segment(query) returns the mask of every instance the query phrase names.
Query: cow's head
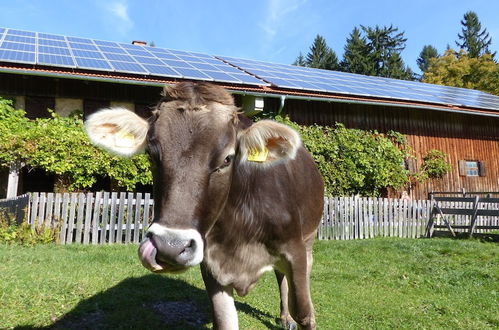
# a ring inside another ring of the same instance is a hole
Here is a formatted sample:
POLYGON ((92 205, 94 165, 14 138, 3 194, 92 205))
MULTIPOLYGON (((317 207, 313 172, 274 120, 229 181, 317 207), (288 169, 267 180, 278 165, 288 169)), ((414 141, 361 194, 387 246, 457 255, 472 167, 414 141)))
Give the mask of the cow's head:
POLYGON ((245 166, 269 167, 281 161, 294 158, 301 143, 298 133, 286 126, 272 121, 263 120, 253 124, 237 112, 232 96, 222 88, 210 84, 186 82, 165 88, 164 96, 155 109, 151 118, 146 121, 130 111, 123 109, 106 109, 91 115, 86 122, 87 133, 94 143, 118 155, 129 156, 145 151, 149 153, 152 165, 154 187, 155 217, 139 250, 139 256, 144 266, 153 271, 177 272, 198 264, 203 260, 205 235, 215 223, 225 205, 231 185, 234 167, 245 166))

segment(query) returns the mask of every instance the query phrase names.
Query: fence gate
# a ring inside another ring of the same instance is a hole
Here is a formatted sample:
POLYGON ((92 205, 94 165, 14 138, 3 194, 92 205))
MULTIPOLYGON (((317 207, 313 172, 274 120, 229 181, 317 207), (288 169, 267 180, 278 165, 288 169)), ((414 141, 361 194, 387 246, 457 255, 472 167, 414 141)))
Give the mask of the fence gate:
POLYGON ((13 198, 5 199, 0 199, 0 221, 6 221, 7 225, 14 224, 20 225, 27 217, 28 212, 29 214, 30 197, 28 194, 26 194, 13 198))

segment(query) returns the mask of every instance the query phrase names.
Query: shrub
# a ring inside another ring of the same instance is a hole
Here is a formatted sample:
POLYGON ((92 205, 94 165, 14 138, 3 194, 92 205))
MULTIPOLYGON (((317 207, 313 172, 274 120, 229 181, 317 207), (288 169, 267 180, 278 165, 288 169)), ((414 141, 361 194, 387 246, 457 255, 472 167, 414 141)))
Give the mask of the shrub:
POLYGON ((152 182, 152 176, 148 157, 142 154, 128 159, 112 155, 94 146, 89 140, 84 130, 84 126, 81 114, 77 113, 68 117, 62 117, 51 111, 52 118, 41 118, 34 120, 26 119, 24 111, 14 109, 10 101, 0 99, 0 166, 8 166, 14 162, 22 162, 26 167, 42 169, 48 173, 55 174, 58 182, 64 184, 59 190, 77 190, 91 187, 96 181, 98 176, 109 177, 120 187, 129 190, 133 190, 136 184, 148 184, 152 182))
POLYGON ((327 193, 335 196, 358 194, 365 196, 379 196, 385 188, 400 189, 408 183, 408 171, 403 167, 404 160, 407 156, 408 148, 398 146, 397 144, 405 144, 405 137, 399 133, 392 132, 388 135, 381 134, 375 131, 368 131, 357 129, 347 129, 341 124, 337 124, 333 127, 315 125, 307 126, 301 126, 284 117, 275 115, 274 119, 290 126, 300 132, 304 144, 312 154, 324 179, 327 193))
POLYGON ((55 228, 44 226, 42 223, 34 226, 24 222, 20 225, 9 224, 9 223, 5 217, 0 217, 0 243, 13 243, 30 246, 37 244, 44 244, 56 242, 58 241, 59 233, 59 227, 55 228))

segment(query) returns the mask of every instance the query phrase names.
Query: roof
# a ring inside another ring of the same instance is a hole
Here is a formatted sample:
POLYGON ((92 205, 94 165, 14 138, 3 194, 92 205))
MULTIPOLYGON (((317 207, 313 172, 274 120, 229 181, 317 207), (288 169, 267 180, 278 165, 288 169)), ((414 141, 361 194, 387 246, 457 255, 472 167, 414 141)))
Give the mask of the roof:
POLYGON ((499 96, 474 90, 380 77, 369 76, 244 59, 137 45, 5 28, 0 28, 0 72, 53 76, 70 78, 109 81, 123 83, 160 85, 185 80, 198 80, 214 82, 232 90, 246 93, 343 102, 352 102, 428 108, 439 110, 458 111, 486 115, 499 116, 499 96))

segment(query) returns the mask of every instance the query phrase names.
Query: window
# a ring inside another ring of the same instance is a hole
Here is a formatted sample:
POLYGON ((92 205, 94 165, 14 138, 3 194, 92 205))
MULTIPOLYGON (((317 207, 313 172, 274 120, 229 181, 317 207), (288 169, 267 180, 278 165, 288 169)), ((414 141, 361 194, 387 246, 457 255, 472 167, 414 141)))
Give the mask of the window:
POLYGON ((479 176, 478 167, 478 162, 476 161, 466 161, 465 166, 466 172, 466 176, 479 176))
POLYGON ((485 176, 485 164, 483 161, 469 160, 460 160, 459 163, 459 173, 461 176, 474 177, 481 177, 485 176))

